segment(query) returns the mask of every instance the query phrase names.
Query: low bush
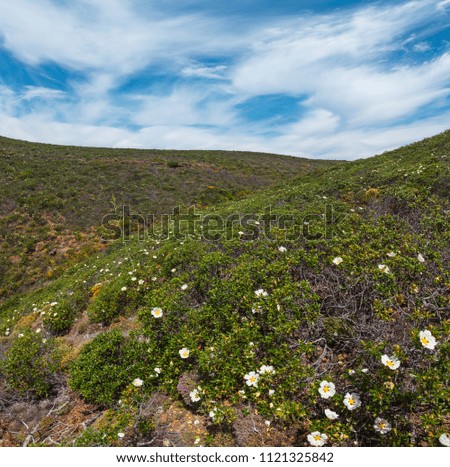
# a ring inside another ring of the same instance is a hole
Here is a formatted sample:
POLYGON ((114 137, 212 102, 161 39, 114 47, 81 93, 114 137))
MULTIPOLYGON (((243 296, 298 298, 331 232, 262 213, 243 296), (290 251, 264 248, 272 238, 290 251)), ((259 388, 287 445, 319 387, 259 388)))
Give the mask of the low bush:
POLYGON ((5 354, 3 359, 0 363, 0 367, 8 385, 22 395, 31 395, 39 398, 49 396, 57 379, 56 373, 59 369, 60 355, 56 347, 53 339, 47 339, 43 338, 40 332, 34 332, 29 328, 20 331, 5 354))
POLYGON ((79 392, 87 401, 97 404, 110 404, 117 400, 123 388, 140 376, 141 378, 148 370, 150 360, 146 344, 134 338, 125 338, 117 329, 101 334, 83 348, 78 357, 71 365, 69 383, 71 387, 79 392))

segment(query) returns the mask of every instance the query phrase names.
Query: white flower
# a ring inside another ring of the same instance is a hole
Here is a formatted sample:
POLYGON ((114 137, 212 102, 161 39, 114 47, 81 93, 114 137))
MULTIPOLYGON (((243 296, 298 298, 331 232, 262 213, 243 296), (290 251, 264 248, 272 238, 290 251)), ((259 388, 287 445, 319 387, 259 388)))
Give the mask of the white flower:
POLYGON ((384 434, 388 433, 392 428, 390 423, 386 420, 382 418, 379 417, 375 419, 374 428, 378 433, 384 434))
POLYGON ((275 390, 271 389, 270 389, 268 393, 270 397, 271 396, 275 393, 275 390))
POLYGON ((213 419, 214 419, 215 415, 216 417, 217 408, 215 408, 209 412, 209 417, 213 419))
POLYGON ((333 420, 338 419, 339 417, 339 416, 336 412, 332 411, 329 409, 325 409, 325 414, 328 419, 333 420))
POLYGON ((266 426, 270 427, 271 423, 269 420, 266 420, 265 423, 266 426))
POLYGON ((287 248, 283 247, 285 246, 280 246, 278 249, 279 252, 283 253, 287 251, 287 248))
POLYGON ((256 314, 261 312, 262 308, 259 306, 255 307, 257 308, 252 308, 252 314, 256 314))
POLYGON ((158 280, 157 279, 157 277, 153 276, 151 280, 154 281, 158 280))
POLYGON ((396 257, 396 253, 391 251, 392 252, 388 252, 387 255, 388 257, 393 258, 391 257, 396 257))
POLYGON ((190 353, 190 352, 187 348, 183 348, 179 350, 179 354, 182 359, 187 359, 189 357, 190 353))
POLYGON ((188 285, 187 284, 183 284, 181 287, 181 291, 182 289, 183 291, 187 289, 188 287, 188 285))
POLYGON ((119 431, 118 436, 120 439, 124 438, 125 434, 126 433, 120 432, 119 431))
POLYGON ((248 386, 252 386, 257 387, 259 378, 260 378, 259 374, 253 371, 245 375, 244 378, 246 381, 246 383, 248 386))
POLYGON ((133 380, 132 384, 136 387, 141 387, 143 384, 143 380, 139 379, 141 378, 137 378, 133 380))
POLYGON ((417 258, 420 263, 424 263, 425 262, 425 258, 422 256, 423 255, 419 253, 417 257, 417 258))
POLYGON ((423 331, 420 331, 419 335, 421 344, 426 348, 433 350, 435 347, 437 343, 435 338, 428 329, 423 331))
POLYGON ((445 433, 444 433, 440 435, 439 440, 439 441, 443 446, 450 447, 450 438, 449 434, 445 433))
POLYGON ((263 289, 259 289, 255 291, 256 298, 257 297, 267 297, 268 295, 268 293, 263 289))
POLYGON ((196 426, 200 424, 200 422, 197 418, 196 421, 195 419, 193 423, 194 425, 195 426, 196 426))
POLYGON ((328 439, 328 436, 317 431, 313 432, 307 436, 307 438, 311 446, 319 447, 325 445, 328 439))
POLYGON ((273 366, 263 365, 262 365, 260 369, 258 371, 260 375, 267 374, 274 374, 275 372, 273 366))
POLYGON ((194 442, 195 446, 197 444, 199 444, 200 440, 200 438, 196 438, 194 442))
POLYGON ((127 290, 127 286, 126 288, 125 286, 121 288, 121 292, 122 290, 123 292, 127 290))
POLYGON ((322 398, 327 399, 335 395, 336 392, 334 383, 325 380, 320 383, 319 392, 322 398))
POLYGON ((334 263, 332 264, 338 265, 342 263, 343 262, 343 258, 341 257, 338 257, 334 258, 332 262, 334 263))
POLYGON ((144 284, 144 280, 142 279, 141 278, 138 282, 139 285, 143 285, 144 284))
POLYGON ((388 367, 392 370, 396 370, 400 365, 400 361, 396 358, 392 356, 390 357, 386 354, 382 356, 381 360, 384 365, 388 367))
POLYGON ((153 316, 155 318, 161 318, 163 316, 163 312, 161 308, 157 307, 156 307, 151 310, 152 317, 153 316))
POLYGON ((59 303, 57 302, 53 302, 51 303, 50 304, 51 308, 52 307, 57 305, 59 303))
POLYGON ((37 328, 39 329, 35 329, 37 330, 35 331, 37 334, 41 333, 41 328, 37 328))
POLYGON ((131 279, 133 282, 137 280, 137 278, 136 277, 132 277, 131 279))
POLYGON ((345 396, 343 403, 349 410, 353 410, 361 406, 361 402, 358 394, 354 393, 347 393, 345 396))
POLYGON ((355 374, 355 370, 351 369, 348 370, 349 375, 354 375, 355 374))
POLYGON ((388 274, 390 272, 390 268, 386 265, 382 264, 379 264, 378 267, 381 272, 388 274))
POLYGON ((190 392, 190 397, 192 402, 197 402, 201 399, 199 395, 199 391, 198 389, 194 389, 194 390, 190 392))
POLYGON ((25 334, 21 333, 19 334, 18 335, 19 339, 20 338, 24 337, 24 335, 25 334))
POLYGON ((240 235, 244 235, 244 232, 240 231, 238 231, 239 236, 240 235))
POLYGON ((154 369, 155 373, 157 373, 159 375, 161 372, 161 368, 157 367, 155 368, 154 369))
POLYGON ((370 371, 366 368, 363 368, 361 371, 364 373, 368 373, 370 371))
POLYGON ((170 270, 172 271, 170 272, 175 273, 176 272, 176 268, 174 268, 170 270))

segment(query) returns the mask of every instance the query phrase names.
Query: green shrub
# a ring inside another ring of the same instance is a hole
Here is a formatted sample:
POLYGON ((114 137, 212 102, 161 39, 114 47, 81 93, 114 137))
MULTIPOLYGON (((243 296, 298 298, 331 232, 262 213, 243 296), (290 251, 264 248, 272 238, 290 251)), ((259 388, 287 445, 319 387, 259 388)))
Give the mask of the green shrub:
POLYGON ((27 329, 21 331, 13 342, 0 365, 8 385, 22 395, 30 394, 38 398, 48 396, 56 379, 54 374, 59 370, 60 356, 54 345, 54 340, 42 338, 41 334, 27 329))
POLYGON ((43 322, 46 327, 52 334, 57 335, 61 335, 67 333, 71 328, 74 322, 77 310, 73 303, 66 301, 48 309, 45 313, 46 313, 43 318, 43 322))
MULTIPOLYGON (((132 338, 126 339, 117 329, 109 332, 101 334, 83 348, 80 354, 70 367, 70 386, 77 391, 88 401, 97 404, 111 404, 118 398, 123 388, 137 377, 143 378, 147 372, 147 368, 150 363, 146 345, 132 338)), ((148 378, 146 378, 146 387, 148 384, 148 378)))
POLYGON ((127 290, 122 290, 123 285, 112 282, 106 284, 101 288, 88 309, 88 314, 91 321, 95 323, 101 323, 108 325, 117 317, 124 313, 124 311, 128 302, 127 297, 127 290))

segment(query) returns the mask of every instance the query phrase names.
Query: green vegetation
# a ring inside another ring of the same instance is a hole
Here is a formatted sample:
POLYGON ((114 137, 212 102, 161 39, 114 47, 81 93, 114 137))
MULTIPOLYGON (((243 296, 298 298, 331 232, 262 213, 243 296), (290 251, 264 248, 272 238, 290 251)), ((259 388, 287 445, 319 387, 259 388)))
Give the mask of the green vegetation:
POLYGON ((117 399, 121 391, 125 387, 136 372, 143 372, 150 364, 147 349, 142 343, 132 339, 125 339, 120 331, 114 330, 99 335, 84 347, 77 359, 70 368, 70 385, 91 402, 99 404, 110 404, 117 399))
MULTIPOLYGON (((176 410, 183 411, 183 419, 192 416, 204 430, 193 435, 182 427, 176 445, 305 445, 324 442, 333 446, 438 446, 440 434, 449 433, 450 281, 450 131, 433 138, 365 160, 333 166, 239 199, 225 202, 199 212, 203 217, 212 214, 231 221, 213 235, 206 222, 198 222, 193 230, 183 222, 178 235, 162 236, 163 227, 144 239, 135 236, 111 243, 104 251, 74 265, 46 286, 4 304, 0 311, 0 344, 5 350, 4 362, 10 362, 15 336, 25 319, 33 326, 43 326, 45 338, 57 335, 67 365, 60 365, 68 386, 86 403, 95 404, 101 417, 85 431, 56 441, 64 445, 115 445, 160 444, 170 436, 161 425, 176 410), (67 315, 67 326, 47 322, 49 310, 60 307, 67 315)), ((6 392, 18 388, 9 371, 2 379, 6 392)), ((176 233, 176 218, 168 228, 176 233)), ((39 441, 46 446, 44 434, 39 441)))
POLYGON ((59 364, 60 356, 55 347, 53 339, 47 338, 43 338, 38 328, 34 333, 31 329, 27 328, 21 330, 14 339, 5 355, 0 367, 9 386, 16 391, 20 395, 33 395, 37 397, 49 396, 53 385, 57 379, 55 374, 59 368, 59 364))
POLYGON ((111 213, 122 214, 122 206, 130 206, 131 212, 146 216, 172 213, 175 206, 206 206, 227 200, 238 199, 254 191, 336 163, 265 154, 218 151, 178 151, 92 148, 70 147, 30 143, 0 137, 0 301, 33 286, 40 285, 62 274, 69 264, 79 262, 105 247, 101 226, 103 217, 111 213))

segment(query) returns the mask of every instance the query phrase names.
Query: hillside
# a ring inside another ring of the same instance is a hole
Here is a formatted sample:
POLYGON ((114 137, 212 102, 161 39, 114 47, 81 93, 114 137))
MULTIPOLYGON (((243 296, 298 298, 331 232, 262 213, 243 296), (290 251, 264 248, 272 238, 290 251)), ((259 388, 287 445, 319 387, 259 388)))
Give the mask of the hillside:
POLYGON ((254 191, 330 165, 329 161, 318 161, 266 154, 214 151, 185 151, 131 150, 69 147, 29 143, 0 137, 0 300, 56 277, 64 271, 68 264, 74 263, 105 247, 100 226, 104 216, 110 213, 121 213, 124 205, 129 206, 132 212, 144 215, 170 214, 176 206, 205 206, 219 203, 225 200, 238 199, 254 191))
POLYGON ((111 243, 107 248, 74 265, 49 284, 5 303, 0 309, 0 429, 4 445, 131 446, 304 446, 324 443, 329 446, 439 446, 439 436, 450 431, 449 394, 450 318, 450 131, 433 138, 371 158, 325 168, 244 197, 199 210, 183 218, 177 217, 144 238, 135 236, 111 243))

